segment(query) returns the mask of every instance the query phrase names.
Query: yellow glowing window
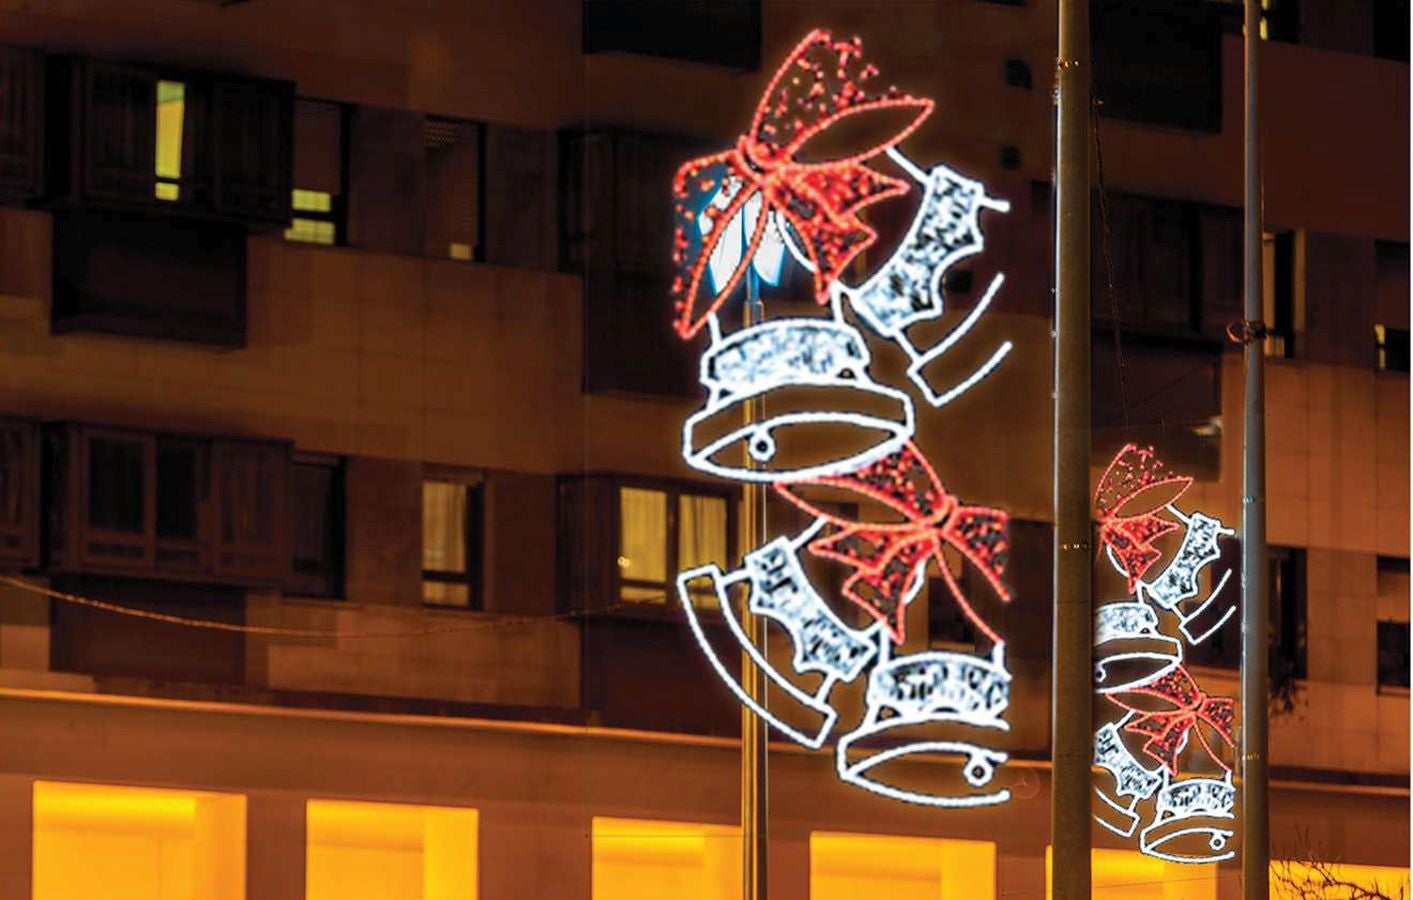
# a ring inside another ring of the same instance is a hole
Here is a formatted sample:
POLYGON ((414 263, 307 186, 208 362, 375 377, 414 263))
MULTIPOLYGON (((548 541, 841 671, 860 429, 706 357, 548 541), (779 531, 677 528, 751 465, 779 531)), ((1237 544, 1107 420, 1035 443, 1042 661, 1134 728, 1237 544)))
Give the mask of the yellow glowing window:
MULTIPOLYGON (((1194 865, 1174 863, 1151 857, 1134 850, 1092 849, 1092 900, 1218 900, 1218 868, 1216 864, 1194 865)), ((1046 847, 1046 899, 1051 899, 1052 850, 1046 847)))
POLYGON ((345 801, 311 800, 307 803, 306 844, 306 900, 475 900, 477 893, 478 813, 475 809, 345 801))
POLYGON ((239 900, 245 896, 245 799, 242 795, 104 785, 36 781, 33 792, 33 900, 199 900, 239 900))
POLYGON ((741 833, 738 827, 664 821, 594 817, 592 824, 592 900, 659 900, 670 897, 697 900, 738 900, 741 896, 741 833))
MULTIPOLYGON (((619 491, 619 551, 620 599, 625 602, 663 603, 676 592, 668 583, 668 574, 709 563, 728 566, 729 503, 725 497, 690 493, 683 491, 620 486, 619 491)), ((693 583, 694 603, 699 606, 715 606, 718 600, 710 590, 693 583)))
POLYGON ((185 88, 184 83, 164 80, 158 82, 155 150, 156 198, 172 202, 178 199, 180 194, 184 115, 185 111, 185 88))
POLYGON ((283 235, 286 240, 332 245, 338 241, 333 209, 333 195, 328 192, 295 188, 292 192, 292 208, 296 214, 283 235))
POLYGON ((996 847, 992 842, 914 837, 817 832, 810 835, 810 900, 853 900, 865 897, 881 900, 995 900, 996 847))
POLYGON ((1319 897, 1323 900, 1345 900, 1370 895, 1357 890, 1374 891, 1389 897, 1408 897, 1410 893, 1410 873, 1408 868, 1333 863, 1316 867, 1297 862, 1272 861, 1270 872, 1270 895, 1273 900, 1305 900, 1309 897, 1319 897))

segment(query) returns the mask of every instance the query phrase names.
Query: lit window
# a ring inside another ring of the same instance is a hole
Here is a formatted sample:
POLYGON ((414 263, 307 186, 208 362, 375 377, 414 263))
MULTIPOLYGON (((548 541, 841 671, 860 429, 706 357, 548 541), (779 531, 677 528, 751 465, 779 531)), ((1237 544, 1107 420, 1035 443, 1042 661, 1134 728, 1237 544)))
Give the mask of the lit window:
POLYGON ((867 897, 895 900, 994 900, 996 856, 993 842, 930 838, 815 832, 810 835, 810 900, 850 900, 867 897))
POLYGON ((426 194, 425 251, 427 255, 466 261, 476 259, 480 237, 479 228, 482 194, 482 127, 479 123, 428 117, 424 124, 426 175, 426 194))
POLYGON ((182 154, 185 111, 185 85, 180 82, 162 80, 157 82, 157 105, 155 151, 156 198, 166 201, 177 201, 180 196, 180 181, 182 173, 182 154))
POLYGON ((478 889, 478 813, 475 809, 347 801, 309 800, 306 810, 306 900, 428 900, 446 898, 476 900, 478 889))
POLYGON ((299 98, 295 103, 294 126, 294 153, 292 207, 293 215, 290 227, 283 233, 286 240, 331 245, 340 243, 343 206, 344 157, 342 148, 343 126, 343 109, 339 104, 299 98))
POLYGON ((1408 897, 1410 889, 1410 875, 1408 867, 1396 867, 1340 864, 1336 863, 1311 865, 1301 862, 1271 861, 1270 894, 1271 900, 1305 900, 1310 897, 1328 898, 1332 900, 1364 896, 1376 896, 1351 890, 1351 886, 1377 891, 1378 895, 1390 897, 1408 897))
MULTIPOLYGON (((1146 855, 1137 850, 1092 849, 1091 854, 1092 886, 1092 900, 1216 900, 1218 893, 1218 864, 1193 865, 1169 862, 1146 855)), ((1052 848, 1046 847, 1046 900, 1051 899, 1052 848)))
POLYGON ((742 893, 741 834, 739 827, 662 821, 595 817, 592 822, 592 900, 658 900, 669 897, 737 900, 742 893))
MULTIPOLYGON (((728 546, 729 504, 725 496, 692 493, 675 489, 622 486, 618 490, 620 523, 618 565, 620 580, 620 599, 625 602, 662 603, 675 594, 675 588, 668 589, 678 572, 712 562, 729 569, 728 546)), ((699 605, 716 605, 715 597, 708 592, 697 595, 699 605)))
POLYGON ((33 900, 89 900, 98 896, 112 900, 239 900, 245 896, 245 799, 243 795, 91 784, 36 781, 33 792, 33 900))
POLYGON ((473 476, 464 480, 428 479, 423 482, 423 602, 429 605, 474 609, 480 606, 478 586, 481 567, 481 527, 483 519, 482 484, 473 476))

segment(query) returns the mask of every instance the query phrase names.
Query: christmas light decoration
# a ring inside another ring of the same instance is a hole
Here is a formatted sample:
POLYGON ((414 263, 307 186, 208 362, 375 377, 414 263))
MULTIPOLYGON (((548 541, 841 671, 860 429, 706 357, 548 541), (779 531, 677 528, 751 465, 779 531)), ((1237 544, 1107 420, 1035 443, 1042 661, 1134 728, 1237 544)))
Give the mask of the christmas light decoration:
POLYGON ((1138 835, 1141 852, 1172 862, 1207 863, 1231 858, 1229 820, 1234 818, 1235 793, 1222 747, 1234 748, 1232 699, 1206 695, 1183 664, 1184 644, 1198 645, 1220 629, 1234 613, 1234 598, 1221 593, 1232 573, 1226 571, 1195 608, 1187 604, 1201 593, 1200 574, 1220 557, 1219 539, 1236 533, 1202 512, 1185 513, 1175 504, 1193 480, 1170 472, 1149 448, 1124 447, 1105 470, 1096 495, 1101 545, 1113 568, 1125 578, 1133 600, 1105 604, 1095 611, 1096 688, 1122 716, 1101 726, 1095 736, 1095 763, 1113 776, 1114 789, 1095 788, 1103 805, 1095 821, 1122 837, 1131 837, 1142 818, 1140 804, 1153 800, 1152 820, 1138 835), (1180 777, 1181 759, 1194 746, 1223 773, 1220 777, 1180 777), (1155 542, 1181 530, 1179 546, 1155 577, 1146 576, 1164 555, 1155 542), (1157 769, 1141 764, 1125 739, 1129 736, 1157 769), (1175 619, 1181 638, 1162 632, 1164 616, 1175 619))
POLYGON ((888 643, 880 645, 880 662, 870 674, 867 695, 867 712, 860 726, 839 739, 835 756, 840 779, 886 797, 924 805, 957 808, 999 804, 1009 799, 1010 793, 1004 788, 977 793, 949 795, 906 788, 870 776, 874 769, 896 759, 936 754, 965 756, 962 774, 967 786, 984 790, 1009 755, 966 740, 944 737, 950 732, 980 729, 1009 730, 1002 716, 1009 702, 1010 676, 1004 666, 1004 648, 997 644, 990 659, 946 651, 928 651, 888 660, 888 643), (936 737, 908 741, 894 733, 921 729, 917 726, 930 726, 936 737), (849 752, 870 738, 881 738, 882 749, 868 748, 851 761, 849 752))
POLYGON ((909 326, 944 314, 942 279, 948 267, 982 251, 980 213, 1009 210, 1008 202, 987 195, 982 185, 941 164, 924 171, 896 146, 931 113, 932 101, 875 86, 876 69, 862 60, 860 43, 815 30, 794 48, 770 81, 746 133, 731 149, 685 163, 674 178, 674 329, 684 340, 706 330, 710 342, 699 363, 705 404, 682 423, 682 457, 699 471, 738 481, 766 483, 811 518, 800 534, 771 538, 745 554, 739 569, 719 560, 678 574, 677 591, 690 628, 713 670, 747 708, 787 737, 809 748, 822 748, 838 722, 833 688, 866 677, 864 719, 836 741, 836 766, 840 779, 886 797, 933 806, 962 807, 1001 803, 1010 795, 992 783, 1007 754, 987 746, 987 738, 1004 729, 1010 682, 1002 637, 978 614, 948 563, 955 558, 976 571, 985 590, 1006 602, 1007 514, 962 503, 948 492, 914 443, 915 407, 909 393, 874 380, 866 335, 843 317, 846 303, 864 329, 904 350, 910 379, 930 406, 943 407, 984 380, 1013 348, 1004 340, 981 365, 951 384, 935 388, 925 373, 974 329, 1005 281, 998 273, 979 302, 930 347, 918 348, 907 334, 909 326), (920 593, 929 565, 935 565, 948 593, 929 602, 955 602, 989 647, 983 656, 941 650, 893 656, 904 643, 905 609, 920 593), (735 296, 780 283, 792 261, 810 274, 821 316, 771 319, 732 331, 723 328, 722 307, 735 296), (855 288, 840 280, 846 265, 877 239, 858 212, 913 188, 922 194, 913 223, 890 257, 855 288), (884 111, 904 114, 904 123, 866 140, 862 149, 809 163, 817 139, 845 118, 868 125, 884 111), (852 628, 811 583, 799 556, 803 550, 848 569, 839 600, 865 610, 870 623, 852 628), (940 755, 961 762, 958 789, 904 785, 889 774, 895 760, 940 755), (743 622, 746 611, 778 624, 792 645, 787 666, 752 642, 743 622), (852 492, 890 520, 854 519, 812 501, 816 488, 852 492), (768 707, 745 691, 729 658, 740 652, 778 689, 768 707), (717 599, 729 653, 713 645, 694 599, 709 593, 717 599), (912 181, 882 174, 868 165, 886 154, 912 181))
POLYGON ((1186 778, 1169 782, 1158 790, 1154 820, 1140 832, 1140 850, 1145 854, 1171 862, 1199 864, 1218 862, 1235 857, 1235 850, 1229 845, 1234 832, 1227 824, 1234 819, 1235 790, 1229 772, 1218 778, 1186 778), (1194 841, 1188 836, 1199 836, 1206 840, 1194 841))

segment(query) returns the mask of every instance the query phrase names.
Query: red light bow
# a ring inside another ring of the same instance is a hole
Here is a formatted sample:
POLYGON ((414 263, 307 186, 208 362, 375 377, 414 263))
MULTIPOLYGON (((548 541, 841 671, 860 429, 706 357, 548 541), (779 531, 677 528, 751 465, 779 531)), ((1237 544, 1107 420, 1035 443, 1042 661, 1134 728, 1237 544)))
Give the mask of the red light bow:
POLYGON ((942 577, 964 614, 994 643, 1002 643, 1000 636, 976 614, 948 570, 942 549, 950 545, 977 568, 1004 602, 1010 595, 1001 581, 1009 548, 1007 533, 1008 514, 1000 510, 962 505, 942 487, 934 471, 916 447, 908 442, 901 450, 851 473, 775 485, 778 493, 797 507, 830 523, 825 534, 808 545, 814 555, 840 562, 854 569, 843 585, 843 594, 888 629, 895 643, 901 644, 905 636, 905 593, 930 557, 936 558, 942 577), (854 522, 825 511, 794 493, 797 486, 806 484, 848 489, 881 503, 905 517, 903 522, 887 523, 854 522))
POLYGON ((1099 516, 1099 540, 1118 557, 1128 581, 1128 591, 1132 593, 1143 575, 1162 555, 1152 542, 1179 528, 1179 524, 1156 514, 1188 489, 1194 479, 1172 474, 1157 457, 1152 447, 1142 448, 1128 443, 1114 458, 1104 472, 1095 495, 1096 508, 1099 516), (1136 511, 1125 509, 1141 495, 1164 486, 1176 487, 1176 492, 1162 497, 1158 503, 1141 507, 1136 511))
POLYGON ((689 161, 677 171, 673 184, 675 223, 672 254, 677 271, 670 290, 678 315, 674 328, 683 339, 691 339, 739 284, 775 213, 795 234, 814 267, 814 291, 820 304, 828 302, 828 287, 854 256, 871 244, 877 234, 856 216, 864 206, 908 191, 906 182, 877 173, 862 163, 899 143, 931 113, 933 101, 906 95, 891 87, 881 91, 866 85, 878 75, 875 67, 862 61, 860 39, 835 40, 828 30, 814 30, 794 48, 768 84, 747 132, 731 150, 689 161), (892 136, 854 155, 815 164, 795 159, 805 145, 840 120, 867 112, 892 109, 911 110, 911 120, 892 136), (762 208, 741 259, 729 280, 699 309, 706 267, 729 222, 757 195, 762 199, 762 208), (726 206, 715 215, 707 203, 723 188, 730 195, 726 206), (708 216, 711 226, 703 236, 697 216, 708 216))
POLYGON ((1142 749, 1146 754, 1166 767, 1173 776, 1178 774, 1177 758, 1183 747, 1188 732, 1195 733, 1204 750, 1225 772, 1231 770, 1215 751, 1199 724, 1208 726, 1229 746, 1234 746, 1233 735, 1234 704, 1230 698, 1212 697, 1204 693, 1184 667, 1180 666, 1152 682, 1118 694, 1109 695, 1109 699, 1128 711, 1138 714, 1138 718, 1126 725, 1124 730, 1149 738, 1142 749), (1126 703, 1122 698, 1129 694, 1141 694, 1158 698, 1172 704, 1173 709, 1164 711, 1147 711, 1126 703))

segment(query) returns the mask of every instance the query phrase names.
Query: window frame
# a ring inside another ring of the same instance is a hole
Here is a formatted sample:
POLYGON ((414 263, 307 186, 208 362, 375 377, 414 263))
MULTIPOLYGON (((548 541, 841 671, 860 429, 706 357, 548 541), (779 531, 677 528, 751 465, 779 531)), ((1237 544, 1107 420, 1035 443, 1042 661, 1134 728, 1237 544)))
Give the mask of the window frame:
POLYGON ((290 225, 280 232, 282 239, 288 242, 307 245, 343 247, 348 245, 348 201, 350 186, 350 154, 352 106, 345 102, 329 99, 296 95, 293 100, 295 117, 291 132, 291 143, 292 153, 298 152, 295 142, 298 129, 298 105, 301 101, 314 104, 320 104, 337 108, 339 116, 339 149, 337 162, 339 191, 330 197, 330 210, 326 212, 300 209, 295 202, 295 192, 308 190, 294 183, 295 177, 292 170, 291 179, 290 225), (332 223, 335 237, 330 245, 288 236, 298 219, 332 223))
MULTIPOLYGON (((675 593, 675 579, 679 573, 680 499, 683 494, 721 499, 726 503, 726 547, 727 559, 722 561, 723 567, 736 565, 738 554, 740 492, 732 486, 692 480, 620 474, 612 474, 607 478, 611 488, 613 539, 608 549, 611 555, 611 591, 608 599, 612 610, 635 617, 652 618, 671 617, 674 611, 671 601, 675 593), (647 601, 624 601, 621 595, 625 582, 634 587, 657 588, 659 582, 643 579, 624 579, 617 561, 622 553, 622 521, 621 492, 623 488, 661 491, 665 496, 667 525, 664 537, 666 544, 665 569, 667 580, 661 583, 665 603, 658 604, 647 601)), ((697 607, 697 613, 720 617, 720 612, 713 607, 697 607)))
POLYGON ((1375 646, 1375 678, 1377 692, 1381 694, 1399 694, 1407 697, 1410 692, 1408 637, 1410 632, 1410 622, 1390 619, 1379 619, 1376 623, 1375 646), (1404 665, 1402 671, 1404 679, 1402 684, 1384 681, 1384 668, 1382 654, 1383 647, 1382 634, 1386 625, 1403 629, 1404 665))
POLYGON ((302 577, 312 578, 321 577, 316 575, 301 575, 296 568, 297 560, 294 539, 296 531, 294 524, 296 504, 291 501, 287 510, 290 520, 288 527, 290 560, 285 592, 290 595, 320 601, 339 601, 346 597, 347 565, 347 459, 341 455, 297 452, 291 456, 288 480, 289 495, 294 500, 296 471, 297 467, 323 467, 331 470, 332 490, 329 502, 333 509, 334 524, 337 530, 334 534, 333 557, 329 574, 330 588, 326 594, 297 589, 295 580, 302 577))
MULTIPOLYGON (((465 606, 428 602, 422 594, 419 599, 422 609, 458 612, 481 612, 485 610, 485 577, 486 473, 481 470, 433 466, 424 466, 420 484, 424 485, 428 482, 460 485, 466 489, 467 495, 464 531, 466 569, 461 572, 421 568, 419 587, 427 582, 447 584, 464 584, 467 588, 467 602, 465 606)), ((425 544, 426 534, 425 506, 422 506, 420 547, 425 544)))
POLYGON ((476 157, 476 181, 474 189, 475 240, 468 258, 457 257, 451 254, 430 254, 426 236, 426 228, 431 208, 425 197, 422 205, 421 216, 424 234, 420 253, 424 258, 457 262, 485 263, 486 185, 487 172, 486 161, 488 124, 485 120, 443 115, 422 114, 424 141, 422 153, 424 185, 427 178, 429 149, 425 144, 426 127, 434 122, 473 127, 475 131, 476 157))

